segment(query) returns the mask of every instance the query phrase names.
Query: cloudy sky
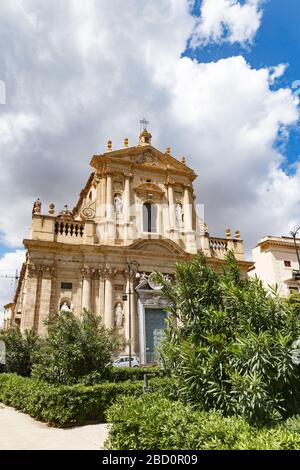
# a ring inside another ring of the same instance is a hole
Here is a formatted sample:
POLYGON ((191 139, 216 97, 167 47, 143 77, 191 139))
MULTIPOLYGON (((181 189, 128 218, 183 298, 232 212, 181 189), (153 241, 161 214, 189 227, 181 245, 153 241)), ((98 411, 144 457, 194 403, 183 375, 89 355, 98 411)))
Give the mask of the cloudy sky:
MULTIPOLYGON (((300 223, 299 99, 300 91, 299 26, 300 0, 62 0, 58 2, 42 0, 2 0, 0 6, 0 194, 1 200, 0 223, 0 275, 13 275, 23 259, 22 239, 28 235, 33 201, 40 196, 45 212, 49 202, 54 202, 58 211, 66 202, 72 208, 90 172, 89 163, 91 154, 103 152, 109 138, 117 149, 127 136, 131 145, 137 142, 140 118, 146 117, 150 122, 154 145, 163 151, 169 145, 174 156, 187 156, 188 163, 199 175, 195 187, 199 202, 205 203, 205 216, 211 234, 224 235, 226 227, 239 228, 249 251, 262 236, 287 234, 294 224, 300 223)), ((11 281, 0 277, 0 306, 11 299, 13 287, 11 281)))

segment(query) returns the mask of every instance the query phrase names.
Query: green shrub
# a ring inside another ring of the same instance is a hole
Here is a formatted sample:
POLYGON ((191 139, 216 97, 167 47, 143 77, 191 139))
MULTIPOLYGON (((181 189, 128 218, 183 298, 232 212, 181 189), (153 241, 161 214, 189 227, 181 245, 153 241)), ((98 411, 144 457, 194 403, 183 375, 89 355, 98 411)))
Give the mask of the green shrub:
POLYGON ((104 375, 96 371, 89 374, 85 376, 80 379, 80 383, 87 385, 93 385, 99 383, 104 380, 112 382, 120 382, 128 380, 144 380, 144 374, 147 373, 148 379, 156 377, 164 377, 165 375, 164 371, 158 367, 148 368, 137 367, 135 368, 125 368, 111 367, 106 370, 104 375))
POLYGON ((226 265, 222 273, 218 273, 208 266, 204 255, 200 254, 191 262, 178 263, 176 269, 176 283, 170 283, 160 279, 164 286, 164 293, 170 300, 169 317, 161 353, 164 366, 167 372, 176 378, 182 399, 204 410, 218 409, 226 416, 241 415, 253 423, 267 423, 299 413, 300 366, 293 363, 291 347, 293 341, 300 337, 300 323, 298 310, 293 302, 280 298, 275 290, 272 294, 266 291, 258 279, 242 278, 233 254, 229 253, 226 265))
POLYGON ((106 370, 109 366, 111 356, 114 350, 119 348, 123 341, 120 337, 104 327, 99 316, 85 310, 79 318, 71 312, 63 311, 56 315, 50 316, 47 322, 48 328, 48 335, 45 339, 40 354, 36 356, 34 365, 32 371, 32 376, 37 379, 56 384, 73 384, 79 381, 83 377, 89 374, 97 372, 98 377, 104 377, 106 370))
POLYGON ((251 425, 244 419, 240 417, 223 417, 221 413, 212 411, 208 412, 196 410, 191 406, 178 401, 170 401, 154 393, 149 393, 139 397, 121 397, 107 412, 107 420, 111 423, 109 437, 106 443, 107 449, 124 450, 207 450, 284 449, 300 449, 300 434, 293 433, 281 426, 270 428, 257 428, 251 425))
POLYGON ((41 340, 37 334, 32 330, 26 330, 23 336, 18 328, 11 328, 6 332, 1 334, 0 339, 5 342, 6 350, 6 363, 3 367, 3 371, 10 372, 14 372, 22 376, 30 376, 35 356, 41 348, 41 340))
MULTIPOLYGON (((11 406, 28 414, 37 419, 56 426, 60 426, 80 424, 90 420, 97 421, 105 421, 104 415, 106 410, 120 396, 137 396, 143 394, 143 381, 127 381, 117 383, 103 382, 100 384, 92 386, 85 386, 80 384, 72 385, 55 385, 29 378, 21 377, 15 374, 0 374, 0 401, 7 405, 11 406)), ((150 382, 151 389, 158 392, 162 393, 166 385, 167 379, 153 378, 150 382)))

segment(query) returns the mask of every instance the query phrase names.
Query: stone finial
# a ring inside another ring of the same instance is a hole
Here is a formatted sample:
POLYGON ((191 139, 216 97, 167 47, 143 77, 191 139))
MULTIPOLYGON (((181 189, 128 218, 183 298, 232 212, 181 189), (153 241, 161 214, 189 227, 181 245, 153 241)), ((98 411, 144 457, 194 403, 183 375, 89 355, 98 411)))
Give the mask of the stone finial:
POLYGON ((129 142, 127 137, 126 139, 125 137, 124 142, 124 147, 128 147, 129 142))
POLYGON ((240 239, 240 231, 239 230, 235 230, 235 239, 240 239))
POLYGON ((110 140, 108 140, 107 145, 107 150, 110 151, 112 150, 112 141, 110 140))
POLYGON ((68 206, 66 203, 63 208, 60 212, 58 217, 65 221, 72 221, 73 219, 73 215, 71 211, 69 211, 68 206))
POLYGON ((41 202, 39 198, 34 202, 32 212, 33 215, 36 215, 41 214, 41 202))
POLYGON ((50 203, 48 207, 48 214, 50 215, 54 215, 55 211, 55 205, 54 203, 50 203))
POLYGON ((185 166, 186 164, 186 157, 182 157, 181 161, 185 166))
POLYGON ((226 238, 229 239, 231 238, 231 230, 232 229, 228 228, 226 230, 226 238))
POLYGON ((152 136, 150 132, 148 132, 145 128, 141 133, 139 137, 139 145, 149 145, 151 144, 151 140, 152 136))
POLYGON ((170 147, 167 147, 165 153, 165 154, 170 155, 171 151, 170 147))

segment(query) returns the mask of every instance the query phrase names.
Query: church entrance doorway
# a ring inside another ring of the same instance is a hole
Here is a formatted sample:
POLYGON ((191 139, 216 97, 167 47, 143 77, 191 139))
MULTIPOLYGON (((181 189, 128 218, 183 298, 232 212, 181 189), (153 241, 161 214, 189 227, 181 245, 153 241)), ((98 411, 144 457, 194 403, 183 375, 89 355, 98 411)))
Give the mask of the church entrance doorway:
POLYGON ((161 342, 164 336, 165 321, 167 316, 167 312, 162 309, 152 308, 145 308, 145 333, 146 339, 145 343, 146 349, 146 363, 158 362, 159 358, 157 351, 157 349, 161 342))

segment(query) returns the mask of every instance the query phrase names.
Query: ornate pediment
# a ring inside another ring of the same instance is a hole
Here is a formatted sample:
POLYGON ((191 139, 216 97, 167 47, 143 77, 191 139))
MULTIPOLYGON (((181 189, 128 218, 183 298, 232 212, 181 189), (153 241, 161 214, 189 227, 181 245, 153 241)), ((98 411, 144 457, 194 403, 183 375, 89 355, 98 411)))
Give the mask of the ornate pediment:
POLYGON ((143 253, 149 253, 149 255, 153 255, 153 253, 157 254, 158 253, 162 255, 187 255, 177 244, 170 240, 166 239, 162 240, 158 240, 152 239, 153 240, 145 239, 139 239, 132 244, 129 248, 133 250, 143 251, 143 253))
POLYGON ((157 185, 153 183, 148 182, 144 183, 143 183, 133 189, 138 194, 143 198, 156 198, 161 199, 164 195, 164 191, 157 185))

